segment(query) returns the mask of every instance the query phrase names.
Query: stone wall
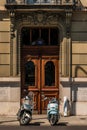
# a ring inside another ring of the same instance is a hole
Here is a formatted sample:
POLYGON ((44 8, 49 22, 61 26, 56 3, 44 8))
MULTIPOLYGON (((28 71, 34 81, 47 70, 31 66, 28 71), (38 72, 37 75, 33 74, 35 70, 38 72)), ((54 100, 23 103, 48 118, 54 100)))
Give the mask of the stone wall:
POLYGON ((86 110, 87 106, 87 78, 72 78, 71 80, 68 78, 60 78, 60 88, 59 86, 60 90, 60 100, 61 98, 60 103, 60 111, 62 115, 64 110, 63 102, 64 96, 67 96, 68 100, 69 100, 70 110, 71 115, 87 115, 87 108, 86 110))
POLYGON ((5 15, 5 13, 4 11, 1 16, 3 17, 1 17, 0 16, 1 21, 0 19, 0 76, 10 76, 10 21, 6 15, 4 18, 2 15, 5 15))
POLYGON ((0 6, 3 6, 6 2, 6 0, 0 0, 0 6))
POLYGON ((86 50, 87 46, 87 25, 86 27, 87 23, 87 16, 86 18, 87 13, 85 12, 78 12, 76 13, 77 12, 73 13, 72 22, 71 34, 72 40, 72 76, 75 77, 87 77, 87 57, 86 59, 87 55, 87 48, 86 50))
POLYGON ((17 112, 20 106, 20 78, 15 78, 17 77, 13 78, 10 78, 12 77, 8 78, 4 77, 6 78, 0 78, 0 115, 16 115, 17 112))

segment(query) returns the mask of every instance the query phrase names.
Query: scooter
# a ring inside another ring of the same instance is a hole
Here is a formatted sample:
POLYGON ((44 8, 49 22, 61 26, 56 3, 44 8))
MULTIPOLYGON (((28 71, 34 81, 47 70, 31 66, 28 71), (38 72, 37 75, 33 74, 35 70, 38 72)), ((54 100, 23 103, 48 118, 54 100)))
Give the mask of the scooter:
POLYGON ((56 99, 57 98, 53 98, 51 99, 50 99, 48 104, 47 107, 47 116, 49 121, 51 125, 51 126, 56 125, 58 121, 60 116, 59 115, 58 102, 56 99))
POLYGON ((17 114, 17 118, 20 123, 20 125, 25 125, 29 124, 32 119, 32 115, 33 105, 33 101, 31 100, 33 100, 31 96, 31 95, 28 94, 28 96, 25 96, 23 100, 23 102, 17 114))

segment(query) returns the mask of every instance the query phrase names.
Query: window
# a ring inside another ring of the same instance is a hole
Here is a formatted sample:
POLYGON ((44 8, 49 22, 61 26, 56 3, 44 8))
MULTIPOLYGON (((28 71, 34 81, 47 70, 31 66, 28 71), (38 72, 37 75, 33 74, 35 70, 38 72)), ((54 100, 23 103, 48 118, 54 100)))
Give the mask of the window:
POLYGON ((50 27, 51 28, 47 27, 49 28, 35 28, 23 27, 21 31, 21 42, 23 46, 36 45, 44 45, 45 46, 50 45, 54 46, 53 45, 55 46, 59 44, 59 29, 58 28, 54 28, 50 27))
POLYGON ((47 86, 51 86, 55 85, 55 67, 53 62, 52 61, 48 61, 45 66, 45 85, 47 86))
POLYGON ((29 36, 30 32, 30 29, 25 27, 23 28, 22 29, 21 34, 22 40, 21 38, 22 42, 21 40, 22 44, 23 45, 30 45, 30 34, 29 36))

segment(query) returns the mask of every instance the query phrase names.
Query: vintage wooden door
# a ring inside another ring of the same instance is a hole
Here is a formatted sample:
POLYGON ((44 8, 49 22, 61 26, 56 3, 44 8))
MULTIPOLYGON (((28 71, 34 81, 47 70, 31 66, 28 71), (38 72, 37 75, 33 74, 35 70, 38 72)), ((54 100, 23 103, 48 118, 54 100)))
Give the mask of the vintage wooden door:
POLYGON ((32 91, 34 94, 34 100, 35 104, 36 104, 34 108, 34 112, 40 113, 44 113, 46 110, 47 105, 48 101, 42 101, 42 96, 43 94, 48 97, 56 97, 58 100, 59 94, 59 56, 60 44, 59 33, 59 29, 56 27, 23 27, 21 31, 21 96, 23 96, 23 91, 25 88, 29 90, 27 91, 32 91))
POLYGON ((43 99, 43 94, 47 97, 56 97, 58 100, 59 94, 59 69, 58 56, 35 56, 27 55, 25 58, 24 62, 23 60, 22 77, 22 91, 24 88, 28 88, 28 90, 33 92, 34 94, 34 100, 35 104, 34 111, 35 112, 40 114, 46 112, 46 109, 48 101, 49 100, 43 101, 42 97, 43 99))

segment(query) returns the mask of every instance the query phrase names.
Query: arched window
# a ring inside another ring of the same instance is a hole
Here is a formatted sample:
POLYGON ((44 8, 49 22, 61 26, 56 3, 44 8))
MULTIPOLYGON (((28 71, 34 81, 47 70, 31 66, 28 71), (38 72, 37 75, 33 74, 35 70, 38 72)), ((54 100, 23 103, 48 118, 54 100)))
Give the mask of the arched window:
POLYGON ((48 61, 45 66, 45 85, 48 86, 54 86, 55 84, 55 67, 53 62, 52 61, 48 61))
POLYGON ((30 61, 26 63, 25 66, 25 84, 27 85, 34 86, 35 84, 35 66, 33 62, 31 61, 30 61))

